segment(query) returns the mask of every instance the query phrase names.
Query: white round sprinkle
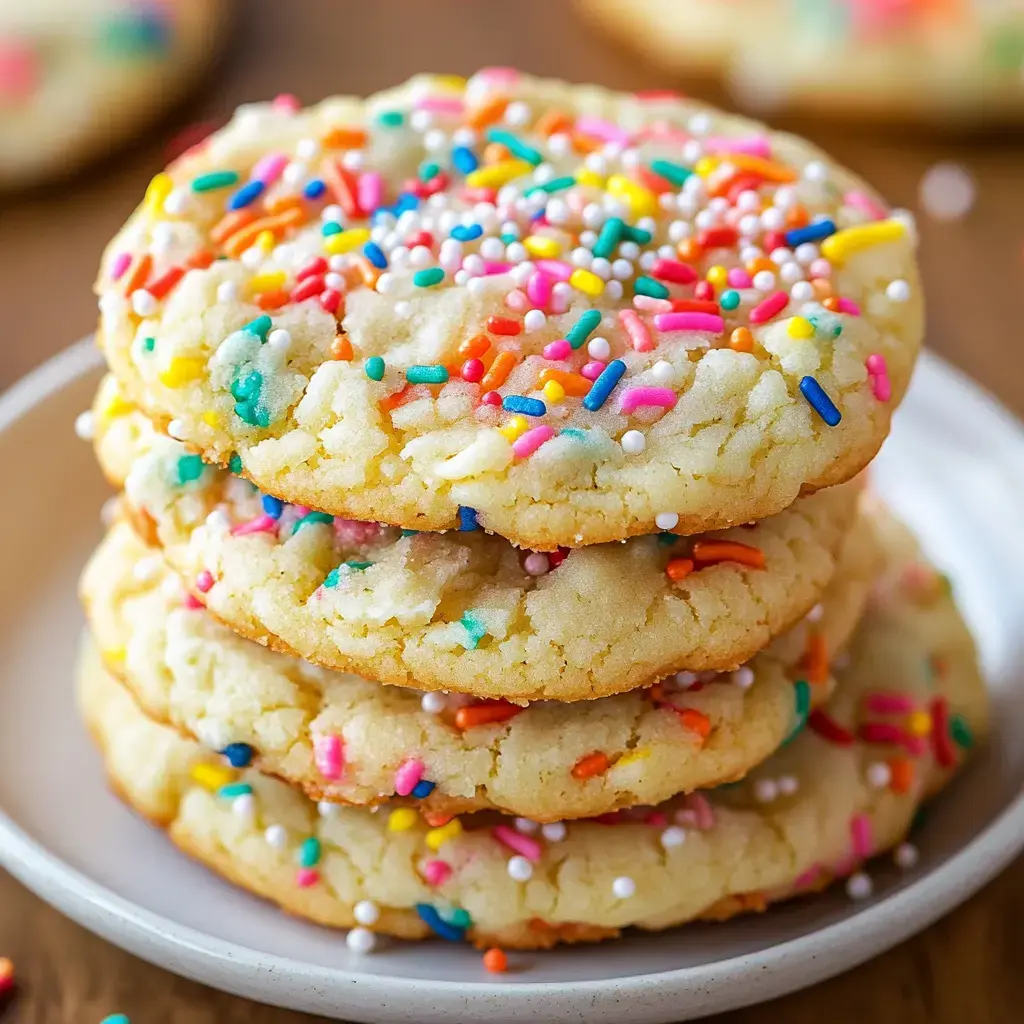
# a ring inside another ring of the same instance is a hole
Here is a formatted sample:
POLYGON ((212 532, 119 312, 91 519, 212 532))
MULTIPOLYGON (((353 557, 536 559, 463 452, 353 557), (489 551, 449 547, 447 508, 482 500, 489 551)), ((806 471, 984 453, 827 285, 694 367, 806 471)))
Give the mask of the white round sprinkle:
POLYGON ((205 525, 208 530, 215 534, 223 533, 229 530, 232 524, 230 517, 224 509, 218 508, 210 512, 205 519, 205 525))
POLYGON ((280 825, 271 825, 264 831, 264 838, 268 845, 278 850, 282 849, 287 845, 288 839, 287 833, 284 827, 280 825))
POLYGON ((846 890, 848 895, 852 900, 859 901, 869 898, 872 894, 873 890, 873 884, 871 879, 865 872, 857 872, 849 877, 846 884, 846 890))
POLYGON ((900 278, 889 283, 886 289, 886 296, 890 301, 902 303, 908 301, 911 295, 911 290, 908 282, 900 278))
POLYGON ((876 789, 882 789, 887 787, 891 781, 891 770, 888 764, 884 762, 874 762, 867 767, 866 774, 866 778, 870 786, 876 789))
POLYGON ((423 694, 421 701, 422 710, 430 714, 439 714, 445 709, 447 701, 443 694, 436 692, 432 692, 423 694))
POLYGON ((536 309, 531 309, 526 312, 523 318, 524 329, 529 333, 535 332, 544 328, 547 320, 546 315, 542 310, 536 309))
POLYGON ((169 421, 167 427, 167 431, 170 437, 179 440, 185 439, 185 425, 181 419, 176 418, 169 421))
POLYGON ((132 293, 131 300, 133 312, 140 317, 148 317, 154 314, 157 308, 157 299, 148 291, 144 289, 138 289, 132 293))
POLYGON ((363 927, 357 927, 350 930, 346 936, 346 944, 349 950, 358 954, 366 954, 372 952, 376 944, 376 937, 374 933, 363 927))
POLYGON ((697 674, 691 671, 684 670, 677 673, 674 677, 674 681, 677 686, 682 689, 689 689, 699 683, 699 678, 697 674))
POLYGON ((89 410, 85 410, 75 418, 74 429, 77 437, 84 441, 92 441, 95 431, 95 425, 93 413, 89 410))
POLYGON ((541 552, 531 552, 524 560, 523 566, 526 572, 532 576, 540 576, 545 574, 549 571, 550 563, 548 556, 541 552))
POLYGON ((777 282, 776 275, 770 271, 764 270, 754 275, 753 280, 753 287, 758 290, 767 292, 775 289, 777 282))
POLYGON ((217 288, 217 302, 224 303, 235 301, 238 297, 238 287, 233 281, 224 281, 219 284, 217 288))
POLYGON ((741 689, 746 690, 753 684, 755 676, 752 668, 746 664, 731 673, 731 679, 732 683, 741 689))
POLYGON ((803 168, 803 176, 807 181, 823 182, 827 180, 829 175, 827 166, 822 161, 811 161, 803 168))
POLYGON ((821 621, 824 613, 824 606, 820 603, 813 606, 807 614, 806 619, 807 622, 812 624, 821 621))
POLYGON ((910 869, 917 865, 919 858, 919 851, 917 847, 910 843, 905 843, 899 844, 894 853, 894 860, 897 866, 905 870, 910 869))
POLYGON ((380 909, 374 902, 367 900, 363 900, 356 903, 353 909, 355 919, 359 925, 370 926, 376 923, 380 917, 380 909))
POLYGON ((672 383, 675 377, 675 369, 672 364, 664 360, 660 360, 651 367, 651 374, 652 378, 656 383, 666 385, 672 383))
POLYGON ((405 319, 411 314, 412 306, 410 302, 405 300, 399 300, 393 307, 395 315, 400 319, 405 319))
POLYGON ((655 524, 660 530, 667 531, 671 530, 678 524, 679 518, 678 514, 673 512, 661 512, 656 515, 655 520, 655 524))
POLYGON ((285 353, 289 351, 292 341, 290 333, 286 330, 282 328, 276 328, 269 333, 267 340, 267 344, 278 351, 285 353))
POLYGON ((613 881, 612 890, 616 898, 621 899, 628 899, 635 895, 636 891, 636 883, 631 877, 625 876, 620 876, 613 881))
POLYGON ((236 797, 232 802, 232 811, 235 816, 243 820, 250 820, 255 817, 256 803, 254 795, 249 793, 245 793, 236 797))
POLYGON ((670 826, 661 833, 660 842, 665 849, 670 849, 682 846, 686 840, 686 832, 682 827, 676 826, 670 826))
POLYGON ((775 780, 768 778, 762 778, 755 781, 754 786, 754 796, 758 803, 770 803, 777 799, 779 793, 777 784, 775 780))
POLYGON ((515 829, 519 832, 525 834, 533 834, 537 832, 540 827, 539 823, 527 818, 521 817, 514 818, 515 829))
POLYGON ((525 856, 515 855, 507 862, 507 871, 510 877, 516 881, 525 882, 531 878, 533 873, 533 865, 525 856))
POLYGON ((808 302, 814 298, 815 292, 813 287, 809 282, 800 280, 791 286, 790 295, 794 302, 801 303, 808 302))
POLYGON ((628 430, 623 435, 621 439, 621 445, 624 451, 629 454, 635 454, 643 452, 646 446, 646 439, 644 434, 637 430, 628 430))
POLYGON ((796 777, 787 775, 779 777, 777 784, 780 795, 791 796, 795 794, 799 788, 799 783, 796 777))
POLYGON ((544 839, 550 842, 560 842, 565 839, 567 832, 567 828, 565 824, 561 822, 554 822, 542 825, 541 829, 541 833, 544 839))
POLYGON ((604 338, 599 336, 593 338, 588 342, 587 349, 590 356, 595 359, 604 361, 608 359, 611 351, 609 342, 604 338))
POLYGON ((972 177, 964 167, 954 163, 939 163, 928 170, 922 179, 919 188, 919 200, 926 213, 938 221, 949 221, 959 219, 968 213, 975 201, 976 189, 972 177))
POLYGON ((338 810, 338 805, 329 801, 322 800, 317 803, 318 815, 323 818, 329 818, 334 816, 338 810))

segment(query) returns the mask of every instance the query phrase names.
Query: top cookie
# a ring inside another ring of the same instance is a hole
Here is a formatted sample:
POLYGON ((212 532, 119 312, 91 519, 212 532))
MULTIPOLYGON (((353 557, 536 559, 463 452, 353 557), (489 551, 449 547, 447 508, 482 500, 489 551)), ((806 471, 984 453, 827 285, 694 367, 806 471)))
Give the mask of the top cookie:
POLYGON ((269 494, 333 514, 424 530, 443 530, 470 521, 537 551, 607 541, 666 529, 689 534, 761 518, 787 507, 799 493, 847 480, 875 455, 908 379, 923 329, 912 225, 809 144, 685 99, 627 96, 489 69, 468 80, 423 76, 366 101, 335 98, 302 112, 290 100, 243 108, 226 128, 153 180, 145 201, 107 250, 97 286, 101 296, 100 344, 130 396, 155 419, 210 460, 231 464, 269 494))

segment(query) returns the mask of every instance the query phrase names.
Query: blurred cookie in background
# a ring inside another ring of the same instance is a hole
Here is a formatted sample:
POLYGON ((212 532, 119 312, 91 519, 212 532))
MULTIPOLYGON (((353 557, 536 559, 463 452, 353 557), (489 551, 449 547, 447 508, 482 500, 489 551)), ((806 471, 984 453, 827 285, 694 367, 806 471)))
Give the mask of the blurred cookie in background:
POLYGON ((125 142, 182 96, 212 58, 225 34, 229 0, 0 0, 0 188, 24 187, 67 174, 125 142))
POLYGON ((1024 0, 578 0, 577 7, 586 18, 664 69, 687 76, 721 78, 739 105, 758 114, 785 111, 943 125, 981 126, 1024 119, 1024 0))

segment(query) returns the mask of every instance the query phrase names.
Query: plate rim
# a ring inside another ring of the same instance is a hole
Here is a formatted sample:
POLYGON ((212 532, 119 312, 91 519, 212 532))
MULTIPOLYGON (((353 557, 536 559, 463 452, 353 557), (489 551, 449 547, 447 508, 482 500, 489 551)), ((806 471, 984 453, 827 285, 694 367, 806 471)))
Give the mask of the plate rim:
MULTIPOLYGON (((595 1021, 606 1011, 621 1014, 619 1000, 628 996, 642 1019, 653 1021, 681 989, 702 994, 701 1015, 759 1002, 827 979, 889 949, 925 927, 974 894, 1024 850, 1024 790, 977 835, 936 868, 881 901, 832 923, 754 953, 667 971, 565 982, 500 982, 421 979, 310 964, 220 939, 141 907, 75 869, 26 832, 0 806, 0 864, 32 892, 77 923, 130 952, 181 975, 275 1005, 293 1005, 282 977, 300 978, 310 995, 305 1004, 315 1012, 346 1011, 345 1002, 330 1001, 331 990, 367 994, 386 985, 395 1003, 421 1007, 426 996, 466 1011, 485 1006, 490 1015, 523 1011, 542 1000, 548 1013, 586 1001, 595 1021), (797 963, 803 968, 794 980, 792 969, 797 963)), ((51 396, 103 364, 90 335, 51 357, 0 394, 0 433, 51 396)), ((1016 447, 1024 463, 1024 424, 987 390, 942 358, 925 350, 916 370, 1004 424, 1003 446, 1016 447)))

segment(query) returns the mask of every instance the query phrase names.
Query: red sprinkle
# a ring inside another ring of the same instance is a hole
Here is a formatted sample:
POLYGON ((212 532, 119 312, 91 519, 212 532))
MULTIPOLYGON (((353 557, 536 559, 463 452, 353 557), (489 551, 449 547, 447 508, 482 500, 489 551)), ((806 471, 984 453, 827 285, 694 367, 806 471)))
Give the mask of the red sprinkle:
POLYGON ((333 289, 323 291, 319 298, 321 307, 327 312, 331 314, 337 315, 342 301, 342 293, 333 289))
MULTIPOLYGON (((679 284, 687 284, 695 282, 698 276, 695 270, 687 264, 679 261, 660 258, 654 262, 650 275, 659 280, 664 280, 679 284)), ((716 307, 713 312, 719 312, 716 307)))
POLYGON ((515 336, 520 334, 522 330, 522 326, 520 322, 510 318, 498 316, 488 316, 486 323, 487 330, 494 334, 509 336, 515 336))
POLYGON ((818 708, 809 713, 808 724, 811 729, 827 741, 840 746, 848 746, 854 744, 855 738, 852 733, 833 719, 822 709, 818 708))
POLYGON ((462 379, 472 383, 479 383, 483 376, 486 368, 480 359, 474 358, 466 361, 462 366, 460 372, 462 379))
POLYGON ((730 248, 737 243, 739 236, 738 232, 735 228, 727 227, 719 227, 703 230, 698 235, 698 241, 705 250, 721 248, 730 248))
POLYGON ((771 294, 751 310, 749 316, 750 323, 757 324, 766 322, 784 310, 789 303, 789 296, 787 292, 779 290, 771 294))
POLYGON ((301 280, 292 291, 289 295, 292 302, 300 302, 320 295, 325 289, 325 281, 323 275, 309 275, 301 280))
POLYGON ((956 755, 949 731, 949 712, 947 699, 941 696, 933 699, 930 707, 932 722, 932 743, 934 754, 939 765, 946 768, 956 765, 956 755))
POLYGON ((296 275, 297 281, 302 281, 311 276, 323 276, 329 271, 329 265, 327 260, 321 257, 316 257, 299 270, 296 275))
POLYGON ((156 299, 163 299, 185 275, 185 268, 178 266, 172 266, 161 275, 147 285, 147 289, 156 299))

